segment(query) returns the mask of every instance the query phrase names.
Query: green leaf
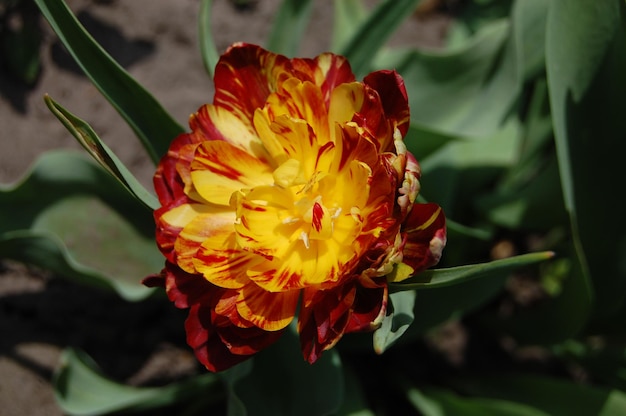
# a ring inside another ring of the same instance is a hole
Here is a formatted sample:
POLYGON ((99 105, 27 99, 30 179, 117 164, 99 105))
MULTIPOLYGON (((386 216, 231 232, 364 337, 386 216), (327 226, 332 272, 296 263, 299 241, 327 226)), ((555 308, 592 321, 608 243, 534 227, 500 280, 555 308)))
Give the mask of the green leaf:
POLYGON ((146 90, 137 83, 88 33, 72 13, 63 0, 34 0, 39 8, 71 55, 94 84, 126 121, 136 134, 146 149, 148 154, 155 163, 166 153, 170 143, 183 129, 146 90))
POLYGON ((162 268, 163 260, 154 243, 154 224, 151 213, 119 185, 115 179, 80 154, 58 151, 44 154, 38 161, 28 176, 16 185, 0 186, 0 257, 31 263, 50 270, 62 276, 99 287, 113 288, 123 297, 129 300, 141 300, 153 291, 141 285, 139 280, 148 275, 157 272, 162 268))
POLYGON ((354 35, 354 34, 367 17, 367 11, 363 5, 361 0, 334 0, 333 28, 332 37, 330 50, 335 51, 339 51, 344 50, 345 45, 354 35))
POLYGON ((471 312, 491 299, 501 291, 504 283, 513 270, 548 260, 554 255, 550 252, 540 252, 479 264, 434 270, 428 270, 419 274, 400 283, 389 283, 390 293, 405 291, 416 290, 420 300, 416 302, 413 312, 414 320, 406 330, 401 342, 412 340, 420 336, 437 325, 447 320, 459 318, 465 314, 471 312))
POLYGON ((120 384, 104 376, 90 357, 78 350, 67 349, 62 353, 60 368, 55 372, 53 384, 58 404, 65 413, 71 415, 103 415, 121 411, 130 412, 146 411, 180 403, 179 410, 201 399, 204 403, 216 402, 222 399, 224 395, 222 384, 218 376, 214 374, 205 374, 180 382, 171 383, 163 387, 136 387, 120 384))
POLYGON ((545 45, 547 14, 549 2, 542 0, 519 0, 514 3, 511 14, 513 34, 516 53, 517 72, 520 76, 520 81, 525 81, 537 76, 543 72, 545 68, 545 45))
POLYGON ((505 282, 510 276, 501 272, 486 275, 479 279, 467 280, 452 286, 445 286, 432 290, 418 291, 419 300, 415 306, 414 313, 415 319, 400 342, 408 341, 420 337, 441 323, 453 319, 458 319, 482 306, 501 293, 505 282))
POLYGON ((419 289, 435 289, 458 284, 495 274, 507 274, 516 269, 548 260, 554 257, 554 252, 545 251, 547 252, 530 253, 485 263, 461 266, 443 269, 427 270, 402 282, 389 284, 390 291, 401 291, 419 289))
POLYGON ((477 212, 484 212, 486 217, 493 223, 510 229, 521 230, 547 230, 557 226, 563 226, 567 224, 567 215, 562 201, 558 167, 555 159, 551 159, 546 166, 536 168, 540 170, 523 182, 481 198, 476 201, 477 212))
POLYGON ((229 416, 282 415, 291 415, 314 416, 324 414, 334 414, 339 408, 343 400, 344 392, 344 384, 342 366, 339 356, 335 349, 328 350, 314 365, 307 364, 302 357, 295 328, 289 327, 276 344, 262 351, 254 357, 252 372, 247 365, 240 369, 240 365, 228 371, 230 383, 229 399, 229 416))
POLYGON ((621 415, 626 407, 626 394, 618 390, 600 388, 564 380, 534 375, 501 375, 486 377, 474 377, 453 383, 462 394, 486 397, 523 403, 536 408, 550 415, 585 416, 589 415, 614 416, 621 415))
POLYGON ((211 78, 214 76, 215 68, 219 59, 219 55, 211 31, 211 14, 212 0, 201 0, 198 23, 199 31, 199 42, 202 59, 205 69, 211 78))
POLYGON ((626 106, 626 39, 623 1, 603 0, 555 0, 549 6, 546 53, 548 81, 561 179, 565 202, 570 218, 578 260, 589 282, 593 284, 596 298, 596 312, 599 319, 606 318, 620 309, 624 303, 626 292, 626 199, 615 196, 621 193, 616 186, 623 177, 623 154, 626 154, 626 118, 623 113, 626 106))
POLYGON ((111 175, 116 179, 135 197, 147 207, 152 210, 157 209, 160 205, 155 196, 145 189, 113 152, 104 144, 93 130, 90 125, 81 119, 75 116, 57 103, 49 96, 45 95, 44 100, 47 106, 52 112, 96 161, 111 175))
POLYGON ((267 44, 267 49, 277 53, 283 54, 292 57, 297 54, 311 15, 313 1, 309 0, 283 0, 276 16, 273 22, 272 29, 267 44))
POLYGON ((379 50, 404 20, 414 12, 416 7, 420 0, 385 0, 377 5, 367 18, 363 20, 358 29, 353 31, 351 38, 343 43, 343 48, 339 50, 340 54, 348 58, 352 68, 358 79, 362 78, 366 74, 371 70, 372 63, 372 59, 379 50))
POLYGON ((526 404, 503 400, 481 398, 479 397, 464 397, 442 389, 426 388, 419 390, 413 387, 407 393, 407 397, 410 403, 424 416, 451 416, 455 415, 474 416, 495 416, 499 415, 516 416, 548 416, 549 414, 526 404))
POLYGON ((493 136, 480 140, 467 140, 450 142, 426 157, 419 160, 422 171, 420 194, 430 201, 435 201, 442 206, 447 216, 463 223, 471 225, 474 218, 468 214, 472 212, 474 199, 483 192, 491 191, 494 183, 509 169, 517 163, 521 137, 519 125, 515 119, 511 118, 509 122, 493 136))
POLYGON ((493 22, 510 16, 513 4, 513 0, 468 0, 460 7, 456 17, 450 24, 446 34, 447 42, 446 40, 447 47, 453 47, 462 45, 471 40, 472 36, 493 22))
POLYGON ((404 140, 408 149, 419 161, 429 156, 449 143, 460 141, 465 140, 458 136, 450 135, 434 130, 428 126, 417 123, 411 123, 404 140))
POLYGON ((493 136, 495 132, 503 126, 519 95, 519 83, 515 59, 516 55, 515 46, 510 35, 511 25, 507 20, 492 23, 481 30, 468 42, 459 48, 437 52, 401 49, 386 51, 377 56, 375 64, 377 68, 396 68, 403 77, 407 88, 411 113, 411 121, 447 135, 470 138, 484 138, 493 136))
POLYGON ((414 320, 414 316, 413 312, 416 299, 416 291, 406 291, 404 292, 391 293, 389 296, 389 307, 380 327, 373 333, 373 341, 374 349, 377 354, 381 354, 386 350, 402 336, 414 320))

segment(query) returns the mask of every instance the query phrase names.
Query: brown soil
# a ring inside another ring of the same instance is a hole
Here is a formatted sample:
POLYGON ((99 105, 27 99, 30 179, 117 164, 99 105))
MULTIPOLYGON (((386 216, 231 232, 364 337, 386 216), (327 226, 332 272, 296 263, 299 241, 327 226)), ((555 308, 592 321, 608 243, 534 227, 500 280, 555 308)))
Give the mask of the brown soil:
MULTIPOLYGON (((14 262, 0 260, 0 411, 3 416, 40 415, 53 416, 62 414, 55 401, 50 381, 61 351, 67 346, 79 347, 93 356, 109 376, 136 385, 154 384, 184 376, 199 370, 193 357, 185 347, 182 323, 185 315, 165 302, 153 301, 129 304, 110 294, 105 294, 14 262)), ((198 0, 132 0, 68 0, 68 4, 96 39, 183 125, 191 112, 212 99, 212 84, 202 65, 197 38, 198 0)), ((150 185, 153 168, 130 129, 74 64, 46 23, 42 18, 44 37, 41 51, 42 71, 35 85, 30 87, 21 84, 5 72, 0 72, 0 120, 2 139, 0 143, 0 184, 18 180, 41 153, 51 149, 80 147, 46 107, 41 98, 46 92, 70 111, 89 122, 100 136, 146 185, 150 185)), ((241 10, 234 7, 234 1, 216 0, 213 7, 213 33, 220 52, 236 40, 262 44, 278 5, 278 0, 257 1, 251 9, 241 10)), ((448 18, 429 14, 427 20, 413 19, 403 26, 393 42, 433 47, 439 44, 448 18)), ((315 2, 312 21, 301 49, 301 56, 313 56, 328 49, 332 20, 332 8, 325 2, 315 2)))

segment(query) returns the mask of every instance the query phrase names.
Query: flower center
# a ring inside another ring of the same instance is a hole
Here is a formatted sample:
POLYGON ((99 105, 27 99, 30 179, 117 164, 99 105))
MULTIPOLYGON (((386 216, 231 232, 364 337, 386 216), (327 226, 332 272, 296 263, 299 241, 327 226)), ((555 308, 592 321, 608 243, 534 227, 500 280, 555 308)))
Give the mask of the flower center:
POLYGON ((303 181, 299 167, 300 163, 291 158, 275 171, 276 185, 287 190, 292 194, 293 206, 283 212, 282 224, 293 225, 299 228, 298 238, 303 241, 305 248, 310 249, 310 240, 326 240, 332 237, 335 219, 341 214, 341 207, 333 205, 327 206, 323 196, 320 192, 320 182, 331 179, 329 174, 317 171, 307 182, 303 181), (282 175, 287 168, 294 174, 290 178, 282 175))

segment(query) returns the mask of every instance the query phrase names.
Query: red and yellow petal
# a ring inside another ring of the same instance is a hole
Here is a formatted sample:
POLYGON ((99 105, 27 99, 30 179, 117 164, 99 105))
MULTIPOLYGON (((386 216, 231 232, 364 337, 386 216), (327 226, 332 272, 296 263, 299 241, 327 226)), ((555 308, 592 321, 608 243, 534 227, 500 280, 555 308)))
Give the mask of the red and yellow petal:
POLYGON ((201 274, 209 281, 219 287, 233 289, 239 289, 249 282, 247 275, 247 271, 264 260, 262 257, 248 251, 241 250, 236 243, 236 237, 234 232, 231 230, 221 234, 215 234, 206 239, 201 245, 193 259, 193 264, 196 271, 201 274))
POLYGON ((302 304, 298 324, 298 329, 302 351, 305 359, 312 364, 321 356, 322 352, 331 348, 337 343, 342 336, 349 321, 351 312, 355 299, 356 289, 353 284, 346 284, 326 290, 312 287, 304 290, 302 304))
POLYGON ((258 327, 267 331, 277 331, 283 329, 293 320, 300 295, 300 290, 284 292, 269 292, 252 282, 239 290, 239 296, 237 300, 237 310, 241 317, 258 327))
POLYGON ((215 316, 210 305, 202 304, 194 304, 191 308, 185 324, 185 328, 187 335, 187 342, 193 350, 198 360, 209 370, 215 372, 227 369, 247 359, 252 355, 277 341, 281 335, 281 331, 271 332, 255 327, 244 328, 233 326, 217 326, 214 322, 215 316))
POLYGON ((262 160, 267 160, 267 154, 260 141, 252 124, 252 119, 242 119, 233 113, 224 108, 214 105, 204 105, 198 111, 190 117, 189 124, 192 131, 208 140, 217 140, 227 142, 262 160))
POLYGON ((174 245, 174 249, 176 254, 175 260, 176 264, 184 270, 191 273, 197 273, 194 263, 194 259, 202 244, 208 239, 224 239, 233 232, 234 213, 226 211, 216 211, 214 207, 205 205, 195 204, 192 205, 188 204, 176 208, 165 213, 161 218, 163 222, 177 226, 177 221, 185 225, 178 235, 174 245))
POLYGON ((438 263, 441 257, 443 249, 446 243, 446 232, 445 217, 442 208, 436 204, 430 203, 425 204, 415 204, 403 227, 403 231, 408 237, 403 249, 403 262, 414 269, 413 274, 418 273, 438 263))
POLYGON ((321 88, 325 103, 328 105, 332 91, 339 85, 356 81, 349 63, 344 57, 325 52, 314 59, 293 59, 292 64, 294 71, 298 74, 306 73, 309 79, 321 88))
POLYGON ((214 77, 214 81, 216 89, 214 100, 215 104, 229 111, 242 120, 252 120, 255 110, 263 107, 269 94, 277 90, 280 83, 291 75, 289 60, 283 56, 275 54, 254 45, 239 43, 230 47, 221 57, 216 66, 214 77))
POLYGON ((232 195, 239 190, 251 188, 257 186, 270 184, 273 182, 272 169, 267 163, 251 155, 245 151, 227 142, 219 141, 208 141, 198 146, 194 160, 191 165, 191 179, 198 194, 208 202, 223 206, 229 206, 232 195))

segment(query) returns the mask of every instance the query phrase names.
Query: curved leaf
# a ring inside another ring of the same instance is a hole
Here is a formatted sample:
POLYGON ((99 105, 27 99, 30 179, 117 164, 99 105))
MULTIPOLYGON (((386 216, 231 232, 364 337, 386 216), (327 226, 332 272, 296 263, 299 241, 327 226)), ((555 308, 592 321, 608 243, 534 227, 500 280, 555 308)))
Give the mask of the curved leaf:
POLYGON ((411 114, 411 121, 448 135, 470 138, 483 138, 491 136, 501 128, 512 109, 519 94, 519 83, 515 60, 516 56, 515 46, 510 35, 512 25, 506 20, 500 20, 486 26, 460 47, 436 52, 410 49, 385 51, 376 57, 375 67, 395 67, 403 77, 407 87, 411 114))
POLYGON ((409 401, 419 412, 425 416, 445 416, 449 415, 480 416, 498 415, 517 416, 549 416, 549 414, 538 409, 522 403, 504 400, 481 398, 483 397, 464 397, 456 394, 450 391, 446 391, 441 389, 427 388, 420 390, 414 387, 407 390, 407 397, 409 401))
POLYGON ((389 296, 389 306, 385 317, 382 322, 381 327, 376 330, 373 335, 373 341, 374 349, 377 354, 381 354, 400 338, 405 332, 414 320, 414 309, 416 298, 416 291, 406 291, 404 292, 391 293, 389 296))
POLYGON ((90 125, 81 119, 75 116, 57 103, 50 96, 45 95, 44 100, 47 106, 95 160, 110 174, 116 179, 134 196, 141 202, 152 210, 157 209, 160 205, 156 197, 145 189, 126 167, 108 147, 104 144, 93 130, 90 125))
POLYGON ((548 252, 531 253, 485 263, 455 267, 443 269, 427 270, 400 283, 389 283, 390 291, 399 291, 419 289, 435 289, 458 284, 495 274, 506 274, 518 268, 530 265, 548 260, 554 257, 554 252, 548 252))
POLYGON ((117 383, 107 378, 102 374, 93 360, 82 351, 67 348, 62 354, 60 367, 55 373, 53 383, 57 401, 64 412, 70 415, 104 415, 120 411, 131 412, 145 411, 181 403, 182 408, 190 402, 195 403, 201 398, 204 403, 215 402, 223 398, 224 394, 221 381, 217 375, 210 373, 194 377, 188 380, 169 384, 162 387, 135 387, 117 383))
POLYGON ((94 84, 126 121, 136 134, 143 144, 152 160, 156 163, 166 152, 170 143, 183 129, 144 88, 140 85, 93 39, 76 18, 63 0, 35 0, 41 11, 63 43, 78 64, 94 84))
POLYGON ((536 408, 551 415, 588 416, 586 415, 615 416, 621 415, 626 407, 626 393, 616 390, 594 387, 580 383, 535 375, 501 375, 496 376, 476 377, 455 382, 455 386, 463 393, 473 395, 520 402, 536 408))
POLYGON ((10 258, 44 267, 62 276, 100 287, 114 288, 120 295, 129 300, 140 300, 153 292, 139 283, 142 278, 161 269, 163 260, 154 243, 154 224, 151 213, 119 185, 115 179, 80 154, 58 151, 44 154, 37 162, 28 176, 17 184, 0 187, 0 257, 10 258))
POLYGON ((578 259, 588 285, 592 284, 595 293, 598 318, 605 318, 619 310, 624 304, 626 296, 626 210, 626 200, 620 197, 619 181, 623 178, 623 156, 626 152, 626 118, 623 113, 626 106, 626 43, 624 2, 611 0, 557 0, 550 2, 547 35, 547 75, 561 180, 566 207, 569 213, 578 259))

